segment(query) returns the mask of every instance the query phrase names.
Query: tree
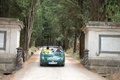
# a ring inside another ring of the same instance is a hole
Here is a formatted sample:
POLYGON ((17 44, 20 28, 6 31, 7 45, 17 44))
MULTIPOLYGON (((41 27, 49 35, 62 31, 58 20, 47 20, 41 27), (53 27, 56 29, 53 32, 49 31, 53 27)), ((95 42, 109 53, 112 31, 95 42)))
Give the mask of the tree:
POLYGON ((30 45, 31 36, 34 22, 35 17, 35 13, 37 5, 37 3, 40 3, 38 1, 40 0, 33 1, 35 0, 31 0, 30 7, 24 19, 24 23, 25 27, 24 32, 24 48, 25 52, 27 55, 26 57, 28 57, 28 50, 30 45))
POLYGON ((25 28, 24 26, 24 31, 22 31, 22 35, 23 33, 25 34, 21 36, 23 37, 24 35, 24 40, 21 40, 24 42, 22 42, 23 44, 21 45, 24 45, 24 49, 27 54, 29 52, 27 52, 28 50, 30 41, 33 27, 35 15, 36 9, 37 4, 38 6, 39 0, 34 0, 36 1, 30 0, 3 0, 5 1, 1 0, 1 2, 0 6, 1 4, 0 9, 1 7, 0 11, 1 9, 0 13, 1 11, 0 16, 3 17, 7 17, 18 18, 24 22, 25 28))
POLYGON ((103 5, 102 3, 102 7, 100 11, 103 12, 105 12, 106 20, 106 21, 119 22, 120 20, 120 15, 119 17, 120 11, 120 6, 119 8, 120 4, 120 1, 118 0, 104 0, 103 5))

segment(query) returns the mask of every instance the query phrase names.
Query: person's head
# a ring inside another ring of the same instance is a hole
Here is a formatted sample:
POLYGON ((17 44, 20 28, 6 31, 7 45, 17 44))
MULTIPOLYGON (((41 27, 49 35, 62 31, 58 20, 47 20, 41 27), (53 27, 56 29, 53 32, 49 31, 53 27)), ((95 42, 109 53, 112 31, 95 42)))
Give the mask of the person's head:
POLYGON ((59 46, 57 49, 58 50, 60 50, 59 46))
POLYGON ((49 46, 47 46, 46 49, 49 49, 49 46))

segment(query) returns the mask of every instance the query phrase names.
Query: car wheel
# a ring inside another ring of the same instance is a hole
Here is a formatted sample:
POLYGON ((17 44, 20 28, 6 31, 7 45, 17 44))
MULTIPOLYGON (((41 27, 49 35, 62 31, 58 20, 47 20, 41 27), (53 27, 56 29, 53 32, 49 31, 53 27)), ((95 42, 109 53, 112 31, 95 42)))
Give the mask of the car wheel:
POLYGON ((41 64, 40 62, 40 66, 43 66, 42 62, 41 64))
POLYGON ((41 64, 40 62, 40 66, 44 66, 41 64))
POLYGON ((42 61, 41 59, 40 62, 40 66, 43 66, 42 61))
POLYGON ((64 64, 60 65, 63 67, 66 65, 64 64))

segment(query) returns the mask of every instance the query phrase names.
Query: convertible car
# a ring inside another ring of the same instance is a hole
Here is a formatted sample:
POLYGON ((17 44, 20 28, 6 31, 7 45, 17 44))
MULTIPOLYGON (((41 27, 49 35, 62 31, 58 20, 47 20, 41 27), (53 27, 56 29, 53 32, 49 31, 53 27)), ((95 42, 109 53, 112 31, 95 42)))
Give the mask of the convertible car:
POLYGON ((58 47, 54 46, 51 46, 49 47, 50 51, 48 52, 43 51, 46 49, 44 48, 43 48, 40 54, 40 66, 49 65, 57 65, 64 66, 65 64, 65 55, 62 49, 61 50, 61 46, 60 49, 59 47, 60 51, 57 51, 58 47))

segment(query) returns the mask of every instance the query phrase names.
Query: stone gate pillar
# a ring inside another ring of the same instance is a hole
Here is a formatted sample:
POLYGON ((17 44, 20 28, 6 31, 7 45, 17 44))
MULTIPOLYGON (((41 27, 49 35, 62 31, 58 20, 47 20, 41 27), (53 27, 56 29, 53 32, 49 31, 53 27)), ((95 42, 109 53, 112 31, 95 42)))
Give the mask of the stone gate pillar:
POLYGON ((90 22, 86 23, 86 27, 83 27, 82 30, 84 31, 85 35, 85 49, 88 49, 89 50, 88 59, 90 63, 90 66, 89 67, 98 73, 103 75, 104 74, 110 74, 120 70, 119 64, 120 62, 120 23, 110 22, 102 22, 92 21, 88 21, 90 22))
POLYGON ((17 49, 20 45, 20 32, 23 27, 23 23, 17 19, 11 18, 0 18, 0 72, 9 73, 13 71, 15 67, 16 58, 17 54, 17 52, 16 47, 17 49))

